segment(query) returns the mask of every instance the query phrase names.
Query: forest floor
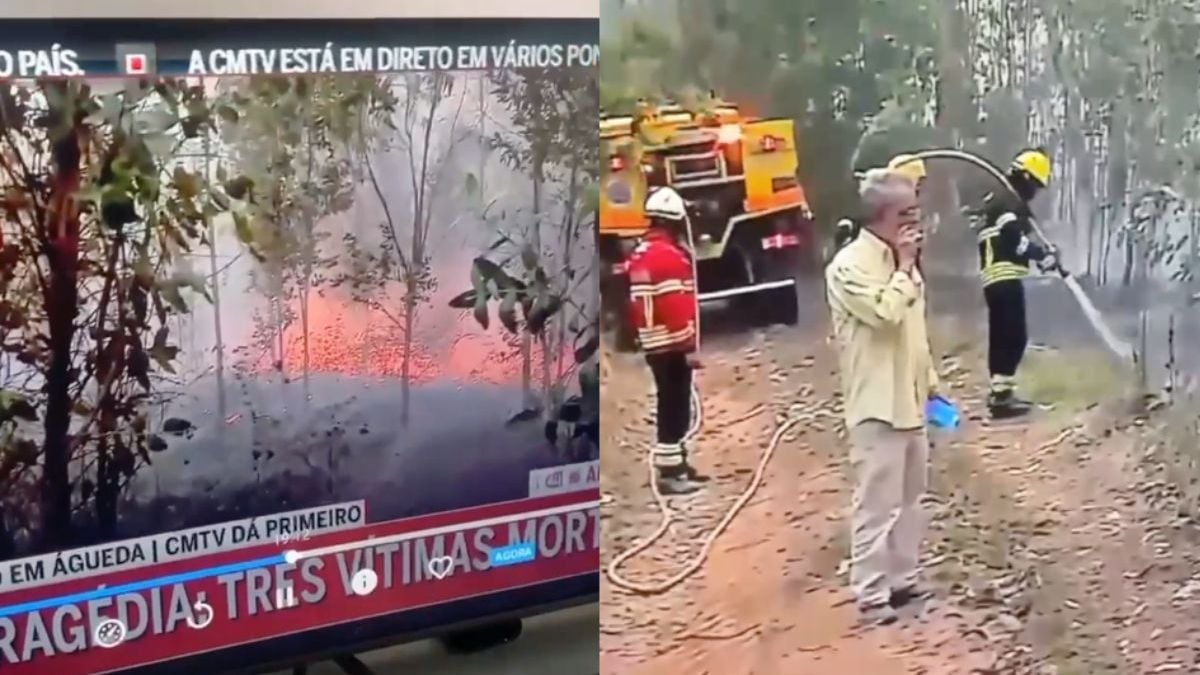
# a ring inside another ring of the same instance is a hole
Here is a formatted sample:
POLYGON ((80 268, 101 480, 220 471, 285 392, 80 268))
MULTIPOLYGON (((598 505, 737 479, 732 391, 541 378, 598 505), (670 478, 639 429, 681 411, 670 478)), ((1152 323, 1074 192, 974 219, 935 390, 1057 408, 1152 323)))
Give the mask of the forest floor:
MULTIPOLYGON (((1170 445, 1157 436, 1160 423, 1107 360, 1081 334, 1054 327, 1070 320, 1072 307, 1061 287, 1030 293, 1034 345, 1021 371, 1024 394, 1048 405, 1025 423, 992 428, 981 411, 985 390, 982 321, 969 283, 933 289, 931 329, 944 380, 968 419, 951 437, 936 438, 927 508, 933 520, 924 551, 925 580, 935 596, 891 626, 862 628, 845 582, 849 474, 840 422, 830 417, 799 426, 779 446, 756 493, 716 543, 703 567, 669 592, 653 596, 629 593, 604 580, 601 599, 601 661, 603 673, 763 674, 1050 673, 1060 674, 1200 672, 1200 537, 1178 488, 1180 462, 1162 455, 1170 445)), ((802 292, 805 326, 730 332, 709 320, 699 380, 707 420, 696 441, 694 463, 714 481, 700 494, 671 500, 679 516, 662 539, 620 569, 631 580, 654 582, 672 576, 698 554, 702 541, 747 487, 773 430, 794 403, 809 411, 837 411, 836 372, 818 291, 802 292), (728 426, 760 403, 769 411, 728 426)), ((649 491, 643 452, 651 438, 652 393, 641 357, 603 353, 603 564, 654 530, 660 518, 649 491)))

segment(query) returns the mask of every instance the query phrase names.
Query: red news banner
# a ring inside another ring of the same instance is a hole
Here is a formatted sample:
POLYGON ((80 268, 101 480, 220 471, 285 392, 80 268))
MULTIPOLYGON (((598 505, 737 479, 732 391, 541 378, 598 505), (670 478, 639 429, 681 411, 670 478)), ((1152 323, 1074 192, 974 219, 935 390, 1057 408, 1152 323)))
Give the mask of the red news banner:
POLYGON ((52 607, 0 616, 0 673, 17 675, 53 672, 63 675, 104 673, 331 625, 597 572, 599 565, 599 490, 590 489, 366 525, 362 501, 211 526, 0 564, 0 612, 17 605, 294 552, 301 554, 294 564, 281 563, 106 597, 57 603, 52 607), (490 550, 534 541, 533 561, 494 567, 490 564, 490 550), (111 618, 126 626, 124 641, 110 648, 97 643, 96 628, 111 618), (376 587, 366 594, 355 593, 354 577, 363 569, 373 571, 376 587), (196 608, 198 603, 212 608, 211 623, 196 608), (357 543, 361 544, 322 554, 319 549, 357 543), (377 545, 362 540, 393 538, 377 545))

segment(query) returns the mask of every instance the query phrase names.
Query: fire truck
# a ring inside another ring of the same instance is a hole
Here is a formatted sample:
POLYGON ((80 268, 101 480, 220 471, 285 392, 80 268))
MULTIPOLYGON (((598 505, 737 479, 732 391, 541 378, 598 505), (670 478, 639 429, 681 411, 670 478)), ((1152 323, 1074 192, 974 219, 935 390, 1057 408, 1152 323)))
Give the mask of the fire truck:
POLYGON ((675 104, 653 105, 642 101, 633 114, 615 115, 600 113, 600 134, 602 166, 599 238, 605 323, 616 330, 618 348, 629 349, 635 345, 624 315, 628 286, 625 263, 648 224, 642 209, 647 191, 658 186, 671 186, 683 196, 688 205, 697 270, 698 299, 701 303, 726 302, 753 324, 796 324, 799 310, 796 288, 801 271, 816 260, 812 214, 797 176, 797 154, 792 120, 744 116, 734 104, 719 102, 702 110, 687 110, 675 104))

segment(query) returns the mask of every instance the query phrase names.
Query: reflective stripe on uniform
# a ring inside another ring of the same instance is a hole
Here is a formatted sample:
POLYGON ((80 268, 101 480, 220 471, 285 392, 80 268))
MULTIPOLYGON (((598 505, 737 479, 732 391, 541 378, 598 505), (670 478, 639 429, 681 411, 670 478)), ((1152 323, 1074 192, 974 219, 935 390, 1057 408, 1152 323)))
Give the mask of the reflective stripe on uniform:
POLYGON ((1005 393, 1015 389, 1016 379, 1014 376, 1000 375, 991 375, 990 382, 990 391, 993 393, 1005 393))
POLYGON ((996 261, 982 270, 981 274, 983 285, 986 286, 999 282, 1024 279, 1029 273, 1029 267, 1015 263, 1003 261, 996 261))
POLYGON ((664 328, 657 327, 638 329, 638 338, 642 347, 647 350, 659 348, 679 343, 692 338, 695 334, 694 324, 690 322, 686 327, 677 331, 668 331, 664 328))
POLYGON ((631 284, 630 289, 631 296, 635 298, 642 297, 651 297, 672 292, 690 292, 694 291, 694 283, 690 280, 669 279, 655 284, 631 284))
POLYGON ((664 443, 659 443, 652 447, 653 458, 653 462, 656 468, 672 468, 681 466, 685 464, 685 456, 683 447, 681 443, 670 444, 664 443))
MULTIPOLYGON (((995 260, 992 253, 993 249, 993 240, 999 236, 1004 226, 1017 220, 1018 216, 1011 212, 1006 212, 997 217, 992 225, 980 229, 977 236, 978 240, 986 249, 981 271, 982 282, 984 287, 1000 282, 1024 279, 1029 273, 1028 265, 1011 261, 995 260)), ((1022 236, 1022 240, 1016 251, 1018 255, 1023 255, 1030 243, 1026 237, 1022 236)))

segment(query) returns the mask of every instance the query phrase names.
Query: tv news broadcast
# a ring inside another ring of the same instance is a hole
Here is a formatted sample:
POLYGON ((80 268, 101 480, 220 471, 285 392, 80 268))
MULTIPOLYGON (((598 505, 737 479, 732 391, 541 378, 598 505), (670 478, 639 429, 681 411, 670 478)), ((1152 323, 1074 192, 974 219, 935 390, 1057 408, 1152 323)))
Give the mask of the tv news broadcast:
POLYGON ((409 640, 495 617, 521 616, 594 600, 599 588, 598 301, 595 260, 598 21, 594 19, 144 20, 0 20, 0 479, 0 673, 221 673, 283 666, 364 646, 409 640))

